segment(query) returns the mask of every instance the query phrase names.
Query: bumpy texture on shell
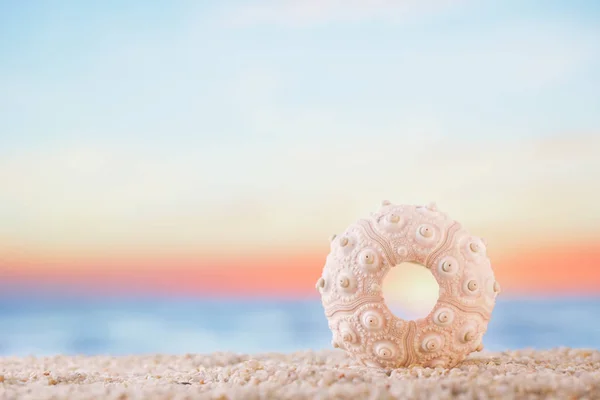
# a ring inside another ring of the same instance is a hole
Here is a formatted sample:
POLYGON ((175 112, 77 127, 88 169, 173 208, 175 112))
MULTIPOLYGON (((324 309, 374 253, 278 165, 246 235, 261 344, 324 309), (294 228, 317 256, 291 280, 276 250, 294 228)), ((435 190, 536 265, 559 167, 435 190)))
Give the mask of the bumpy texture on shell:
POLYGON ((353 224, 342 234, 332 236, 330 253, 316 287, 321 294, 326 317, 333 334, 332 346, 344 349, 361 364, 374 367, 391 368, 413 365, 453 367, 464 359, 470 352, 482 350, 482 337, 486 330, 500 287, 494 276, 483 239, 471 235, 458 224, 431 204, 427 206, 395 205, 385 200, 379 211, 353 224), (423 265, 431 271, 440 286, 438 303, 427 317, 414 321, 405 321, 393 315, 385 304, 381 289, 383 281, 389 269, 403 262, 415 262, 423 265))

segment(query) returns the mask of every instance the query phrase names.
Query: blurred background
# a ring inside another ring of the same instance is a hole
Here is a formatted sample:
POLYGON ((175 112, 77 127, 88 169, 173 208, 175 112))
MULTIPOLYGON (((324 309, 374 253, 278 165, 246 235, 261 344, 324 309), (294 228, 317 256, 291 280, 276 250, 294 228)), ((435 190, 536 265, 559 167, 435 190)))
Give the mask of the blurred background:
MULTIPOLYGON (((425 204, 431 202, 488 242, 488 253, 502 290, 483 344, 490 350, 568 346, 600 348, 600 5, 593 1, 390 0, 118 1, 90 2, 60 0, 27 2, 0 0, 0 355, 179 353, 226 351, 255 352, 330 348, 330 335, 315 285, 324 264, 331 234, 342 232, 351 222, 377 209, 384 198, 400 204, 425 204)), ((419 301, 436 301, 436 287, 417 273, 389 278, 397 293, 389 295, 394 307, 407 313, 420 312, 419 301)))

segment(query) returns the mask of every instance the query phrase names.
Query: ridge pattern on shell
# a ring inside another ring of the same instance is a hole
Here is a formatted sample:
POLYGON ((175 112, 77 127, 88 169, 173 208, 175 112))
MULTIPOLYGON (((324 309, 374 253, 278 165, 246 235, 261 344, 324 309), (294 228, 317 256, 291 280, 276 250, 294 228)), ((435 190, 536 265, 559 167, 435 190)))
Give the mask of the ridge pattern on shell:
POLYGON ((343 349, 362 365, 383 368, 395 368, 413 365, 452 367, 464 360, 469 353, 482 350, 482 338, 486 330, 501 286, 496 282, 483 239, 471 235, 457 222, 438 210, 434 203, 427 206, 397 205, 384 201, 380 210, 349 226, 343 234, 331 236, 331 249, 316 287, 320 294, 330 330, 333 334, 332 345, 343 349), (403 262, 420 263, 431 271, 440 288, 438 302, 427 317, 413 321, 406 321, 393 315, 386 305, 382 293, 382 283, 389 269, 403 262))

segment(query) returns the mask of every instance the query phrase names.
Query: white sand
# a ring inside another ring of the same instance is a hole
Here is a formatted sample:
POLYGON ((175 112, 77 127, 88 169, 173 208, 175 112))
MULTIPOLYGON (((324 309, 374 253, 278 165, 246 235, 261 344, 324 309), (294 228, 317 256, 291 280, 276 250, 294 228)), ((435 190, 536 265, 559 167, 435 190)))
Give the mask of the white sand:
POLYGON ((499 353, 476 353, 461 365, 451 370, 421 368, 417 367, 388 371, 357 367, 340 351, 299 352, 290 354, 239 355, 228 353, 177 356, 167 355, 108 357, 60 356, 43 358, 25 357, 0 357, 0 399, 218 399, 318 399, 333 398, 378 399, 401 398, 411 399, 470 398, 545 398, 568 399, 577 398, 600 399, 600 351, 562 348, 549 351, 524 350, 499 353))

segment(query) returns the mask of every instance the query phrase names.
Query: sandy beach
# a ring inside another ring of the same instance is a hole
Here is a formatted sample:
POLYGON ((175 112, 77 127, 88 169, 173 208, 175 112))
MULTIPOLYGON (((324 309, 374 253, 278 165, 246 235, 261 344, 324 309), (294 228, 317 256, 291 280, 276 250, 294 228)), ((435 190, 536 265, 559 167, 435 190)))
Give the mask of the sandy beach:
POLYGON ((298 352, 287 354, 276 353, 249 355, 218 353, 203 355, 94 356, 12 357, 0 357, 0 399, 193 399, 357 399, 506 398, 555 398, 560 399, 583 398, 600 398, 600 352, 595 350, 559 348, 546 351, 523 350, 498 353, 481 352, 471 355, 462 365, 450 370, 415 367, 395 370, 381 370, 358 367, 340 351, 331 350, 298 352))

